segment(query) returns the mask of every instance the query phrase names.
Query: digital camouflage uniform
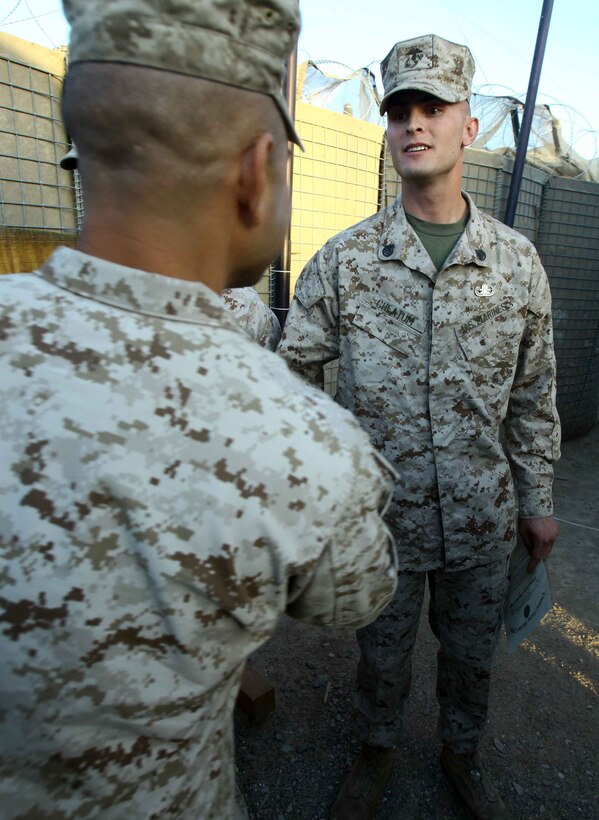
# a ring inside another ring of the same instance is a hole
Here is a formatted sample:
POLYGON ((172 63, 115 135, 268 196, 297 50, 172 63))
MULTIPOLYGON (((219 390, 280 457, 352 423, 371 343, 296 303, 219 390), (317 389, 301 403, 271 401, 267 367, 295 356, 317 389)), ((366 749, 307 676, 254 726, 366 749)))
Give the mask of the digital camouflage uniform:
POLYGON ((405 216, 401 200, 328 241, 308 264, 299 279, 279 350, 292 367, 314 384, 322 384, 322 364, 339 358, 336 401, 353 412, 376 446, 396 468, 399 474, 387 519, 397 540, 400 580, 396 599, 384 617, 358 635, 363 650, 359 673, 358 716, 363 738, 376 745, 394 745, 400 733, 403 705, 409 686, 409 665, 422 597, 425 571, 431 572, 435 629, 442 634, 439 677, 442 737, 458 751, 471 751, 484 723, 491 656, 500 625, 508 557, 515 543, 516 505, 514 481, 523 518, 552 514, 552 464, 559 454, 559 422, 555 408, 555 367, 548 281, 535 249, 524 237, 478 210, 466 194, 470 210, 469 224, 439 273, 405 216), (468 715, 455 716, 471 699, 474 703, 468 715), (467 609, 469 619, 462 631, 458 623, 467 609), (464 640, 448 645, 448 634, 464 640))
POLYGON ((0 584, 0 798, 1 818, 215 818, 235 818, 232 713, 245 659, 270 636, 282 611, 316 625, 362 626, 391 599, 396 581, 395 553, 380 514, 390 496, 391 475, 351 415, 290 373, 282 360, 249 341, 218 296, 203 285, 119 266, 61 247, 37 273, 2 277, 0 324, 1 457, 0 466, 2 574, 0 584))
POLYGON ((225 289, 222 294, 225 305, 235 316, 240 325, 250 337, 269 350, 274 350, 279 342, 281 334, 281 329, 278 319, 271 309, 262 301, 256 290, 252 287, 225 289))

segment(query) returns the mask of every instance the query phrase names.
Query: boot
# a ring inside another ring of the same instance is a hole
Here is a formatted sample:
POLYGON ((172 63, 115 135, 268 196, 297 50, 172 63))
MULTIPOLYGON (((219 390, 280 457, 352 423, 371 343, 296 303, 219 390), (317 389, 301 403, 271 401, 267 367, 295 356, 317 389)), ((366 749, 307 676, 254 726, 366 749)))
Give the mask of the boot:
POLYGON ((510 820, 510 814, 486 772, 483 768, 477 753, 469 754, 456 754, 447 746, 443 746, 440 759, 442 767, 454 786, 466 807, 470 817, 474 820, 510 820))
POLYGON ((395 749, 363 744, 362 749, 353 764, 343 784, 330 814, 330 820, 370 820, 374 817, 381 797, 389 780, 393 767, 395 749))

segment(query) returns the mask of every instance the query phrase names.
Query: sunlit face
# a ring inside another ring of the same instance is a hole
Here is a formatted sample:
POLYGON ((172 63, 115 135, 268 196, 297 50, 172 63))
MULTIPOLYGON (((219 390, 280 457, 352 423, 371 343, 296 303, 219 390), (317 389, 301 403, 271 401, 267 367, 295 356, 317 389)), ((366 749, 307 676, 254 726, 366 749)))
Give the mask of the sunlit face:
POLYGON ((468 102, 448 103, 421 91, 399 92, 391 98, 387 113, 388 118, 387 135, 389 148, 395 169, 402 179, 408 181, 431 181, 457 170, 462 157, 463 148, 473 142, 478 132, 478 121, 470 116, 468 102))

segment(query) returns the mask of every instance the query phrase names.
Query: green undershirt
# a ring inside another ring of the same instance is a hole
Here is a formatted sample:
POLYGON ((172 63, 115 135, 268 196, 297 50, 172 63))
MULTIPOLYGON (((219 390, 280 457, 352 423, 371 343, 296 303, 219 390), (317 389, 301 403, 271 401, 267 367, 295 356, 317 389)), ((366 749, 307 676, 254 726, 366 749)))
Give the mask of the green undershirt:
POLYGON ((428 253, 437 270, 440 271, 449 255, 464 231, 469 219, 469 213, 458 222, 446 224, 442 223, 434 223, 422 220, 406 212, 406 218, 428 253))

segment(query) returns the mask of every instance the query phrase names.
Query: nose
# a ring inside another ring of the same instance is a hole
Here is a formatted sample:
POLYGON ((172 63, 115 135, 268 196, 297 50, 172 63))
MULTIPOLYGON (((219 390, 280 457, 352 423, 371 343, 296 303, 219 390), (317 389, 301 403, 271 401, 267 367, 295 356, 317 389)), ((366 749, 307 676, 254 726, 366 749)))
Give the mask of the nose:
POLYGON ((422 124, 421 119, 417 111, 412 110, 409 115, 405 122, 406 126, 406 131, 411 134, 415 132, 422 131, 422 124))

